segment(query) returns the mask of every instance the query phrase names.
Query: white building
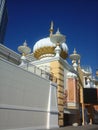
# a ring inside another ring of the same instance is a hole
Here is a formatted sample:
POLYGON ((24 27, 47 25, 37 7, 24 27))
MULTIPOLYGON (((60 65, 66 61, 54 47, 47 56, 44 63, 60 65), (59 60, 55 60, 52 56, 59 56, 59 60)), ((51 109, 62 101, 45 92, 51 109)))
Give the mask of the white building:
MULTIPOLYGON (((80 103, 83 103, 79 93, 80 89, 85 86, 83 85, 81 88, 81 84, 79 81, 81 81, 80 70, 84 73, 80 66, 80 55, 76 53, 76 49, 70 57, 72 61, 72 66, 68 64, 66 60, 68 53, 68 48, 66 42, 66 37, 59 32, 59 30, 53 35, 53 23, 51 23, 50 32, 50 36, 41 39, 36 42, 33 48, 33 54, 30 49, 27 45, 26 40, 23 45, 18 47, 18 50, 22 53, 21 60, 20 64, 20 55, 7 48, 2 45, 0 45, 0 59, 0 129, 7 129, 28 130, 37 129, 58 127, 70 124, 71 125, 77 125, 81 122, 79 121, 80 116, 79 109, 80 103), (4 50, 6 51, 2 51, 2 47, 4 50), (7 58, 8 54, 10 56, 7 58), (80 76, 80 80, 79 79, 80 76)), ((84 117, 83 120, 84 122, 84 117)))

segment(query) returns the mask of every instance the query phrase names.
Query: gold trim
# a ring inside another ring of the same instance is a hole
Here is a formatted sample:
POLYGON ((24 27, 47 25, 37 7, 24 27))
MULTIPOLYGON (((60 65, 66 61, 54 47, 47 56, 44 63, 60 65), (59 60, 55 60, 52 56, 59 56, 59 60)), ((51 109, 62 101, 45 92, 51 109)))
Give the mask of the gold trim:
MULTIPOLYGON (((37 49, 34 53, 34 57, 38 59, 40 58, 40 56, 47 54, 55 54, 55 47, 50 47, 52 46, 48 47, 50 46, 46 47, 44 47, 37 49)), ((68 56, 67 52, 66 52, 62 50, 60 56, 64 59, 68 57, 68 56)))
POLYGON ((34 57, 38 59, 39 59, 41 55, 48 54, 54 54, 54 47, 42 47, 44 48, 37 49, 34 53, 34 57))

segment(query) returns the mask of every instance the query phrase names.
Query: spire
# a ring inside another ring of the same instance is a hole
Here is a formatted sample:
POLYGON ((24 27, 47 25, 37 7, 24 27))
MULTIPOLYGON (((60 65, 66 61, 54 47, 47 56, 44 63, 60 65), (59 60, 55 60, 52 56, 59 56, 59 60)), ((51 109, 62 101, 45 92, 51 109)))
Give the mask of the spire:
POLYGON ((59 28, 58 27, 56 34, 60 34, 59 28))
POLYGON ((74 54, 76 54, 77 53, 75 47, 73 53, 74 54))
POLYGON ((51 29, 53 29, 53 21, 51 21, 51 29))
POLYGON ((50 37, 52 35, 54 30, 53 27, 53 21, 51 21, 50 30, 50 37))
POLYGON ((25 40, 23 44, 23 46, 27 46, 27 41, 25 40))

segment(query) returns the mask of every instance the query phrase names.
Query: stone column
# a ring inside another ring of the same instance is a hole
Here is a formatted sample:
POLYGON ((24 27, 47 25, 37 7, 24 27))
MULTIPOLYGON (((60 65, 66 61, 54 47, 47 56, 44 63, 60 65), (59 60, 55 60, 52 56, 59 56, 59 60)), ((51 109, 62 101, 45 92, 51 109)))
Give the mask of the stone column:
POLYGON ((55 77, 56 75, 57 81, 57 86, 58 84, 57 93, 58 107, 59 114, 58 115, 58 123, 60 127, 64 125, 64 69, 62 64, 58 61, 53 61, 55 62, 51 62, 52 73, 53 73, 55 77))

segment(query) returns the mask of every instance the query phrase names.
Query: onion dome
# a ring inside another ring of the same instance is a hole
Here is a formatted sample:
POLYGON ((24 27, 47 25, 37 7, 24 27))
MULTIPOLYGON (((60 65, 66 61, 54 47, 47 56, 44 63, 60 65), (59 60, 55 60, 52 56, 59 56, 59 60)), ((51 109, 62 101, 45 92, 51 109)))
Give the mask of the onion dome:
POLYGON ((49 37, 41 39, 40 40, 36 42, 33 48, 34 57, 38 59, 43 58, 41 57, 53 56, 54 54, 54 52, 55 44, 54 44, 51 42, 49 37))
MULTIPOLYGON (((44 57, 53 57, 55 54, 55 50, 56 44, 54 44, 51 40, 50 42, 50 37, 48 37, 46 38, 40 39, 40 40, 36 42, 33 48, 34 57, 38 59, 40 59, 44 57)), ((60 45, 61 49, 61 56, 62 58, 66 58, 68 55, 68 48, 66 44, 64 43, 63 43, 60 45)))

